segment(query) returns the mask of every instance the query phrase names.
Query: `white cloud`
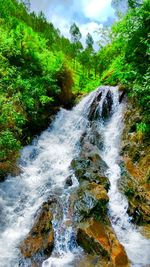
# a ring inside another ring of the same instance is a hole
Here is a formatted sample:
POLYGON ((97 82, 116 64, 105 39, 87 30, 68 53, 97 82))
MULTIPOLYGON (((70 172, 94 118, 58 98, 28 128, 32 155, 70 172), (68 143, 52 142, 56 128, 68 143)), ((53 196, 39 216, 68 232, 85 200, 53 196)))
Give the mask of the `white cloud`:
POLYGON ((57 29, 58 28, 65 37, 69 38, 70 22, 71 21, 69 21, 65 18, 57 15, 55 14, 51 16, 51 21, 54 25, 57 29))
POLYGON ((99 41, 99 35, 98 33, 99 29, 103 27, 103 25, 95 22, 91 22, 89 23, 88 23, 80 25, 80 29, 82 36, 82 42, 84 46, 85 44, 86 36, 88 32, 92 35, 92 36, 94 40, 95 44, 94 46, 96 50, 97 48, 97 44, 95 43, 99 41))
POLYGON ((74 20, 77 22, 85 20, 97 21, 98 22, 106 21, 108 17, 114 17, 114 11, 112 7, 111 6, 111 1, 113 0, 79 0, 81 1, 73 0, 41 0, 30 0, 31 2, 31 9, 36 11, 37 13, 41 10, 43 11, 50 20, 53 15, 62 16, 69 20, 74 20))
POLYGON ((111 6, 111 0, 82 0, 83 8, 84 15, 88 18, 99 21, 105 21, 107 20, 108 16, 114 16, 114 11, 111 6))
MULTIPOLYGON (((80 24, 78 23, 79 28, 82 35, 82 37, 81 41, 85 47, 85 43, 86 37, 88 33, 89 32, 92 36, 94 40, 95 44, 95 49, 97 49, 98 45, 97 47, 96 42, 98 42, 100 37, 99 38, 98 30, 103 27, 103 25, 99 23, 93 22, 88 22, 90 23, 80 24)), ((53 15, 51 18, 51 20, 55 27, 59 28, 61 32, 65 37, 70 38, 70 33, 69 33, 71 21, 70 22, 66 19, 64 17, 56 16, 58 15, 53 15)))
POLYGON ((70 26, 74 21, 78 25, 82 34, 82 42, 85 46, 85 39, 88 32, 91 33, 95 42, 99 41, 99 35, 95 32, 101 27, 102 23, 107 21, 108 17, 114 17, 114 12, 111 6, 111 0, 79 0, 81 1, 75 0, 42 0, 42 4, 40 0, 31 0, 31 8, 37 12, 41 10, 44 12, 48 20, 52 22, 56 28, 58 28, 65 37, 70 38, 70 34, 69 32, 70 26))

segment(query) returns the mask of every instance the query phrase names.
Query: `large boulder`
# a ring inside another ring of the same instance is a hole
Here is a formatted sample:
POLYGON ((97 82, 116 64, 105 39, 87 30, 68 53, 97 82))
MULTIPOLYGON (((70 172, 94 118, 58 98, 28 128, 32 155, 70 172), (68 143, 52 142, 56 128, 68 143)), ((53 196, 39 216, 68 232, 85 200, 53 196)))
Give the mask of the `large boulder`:
POLYGON ((108 91, 102 105, 101 114, 101 115, 104 120, 109 118, 111 114, 113 103, 112 94, 110 90, 108 90, 108 91))
POLYGON ((93 149, 92 151, 89 147, 89 143, 85 144, 84 143, 84 147, 79 157, 76 158, 72 161, 71 166, 74 171, 76 176, 80 182, 84 181, 95 182, 98 184, 102 184, 106 190, 108 190, 110 185, 110 183, 108 179, 105 174, 107 167, 106 163, 103 161, 99 154, 92 145, 93 149))
POLYGON ((126 101, 126 98, 127 88, 124 86, 120 84, 118 87, 119 95, 119 103, 122 103, 125 98, 126 101))
POLYGON ((49 256, 50 255, 54 245, 54 233, 52 227, 52 217, 53 217, 51 212, 50 209, 51 202, 46 202, 48 203, 44 203, 39 213, 31 230, 25 239, 20 246, 20 250, 24 258, 30 258, 34 257, 37 253, 45 254, 49 256))
POLYGON ((101 255, 93 255, 85 253, 86 254, 83 254, 81 258, 78 259, 80 260, 76 260, 76 265, 74 266, 81 267, 86 267, 84 266, 89 267, 114 267, 114 264, 113 266, 112 262, 105 258, 101 257, 101 255))
POLYGON ((74 204, 74 206, 75 220, 79 222, 86 219, 87 217, 92 216, 96 217, 104 221, 106 216, 107 210, 107 204, 109 200, 107 193, 107 192, 102 185, 98 184, 94 183, 86 183, 80 187, 78 191, 77 192, 77 198, 74 204))
POLYGON ((104 224, 97 220, 93 218, 91 218, 86 221, 81 223, 80 222, 77 233, 77 241, 80 246, 82 246, 87 253, 99 255, 104 259, 108 260, 108 264, 110 260, 112 264, 112 266, 119 267, 125 267, 129 266, 129 264, 128 259, 123 247, 119 242, 116 237, 112 229, 109 225, 104 224))
POLYGON ((95 120, 94 122, 90 122, 89 127, 88 127, 86 132, 83 133, 80 139, 81 145, 83 149, 84 145, 88 146, 87 145, 87 143, 90 148, 90 144, 92 146, 94 146, 94 151, 95 149, 96 148, 102 150, 103 148, 103 143, 104 143, 103 139, 103 135, 100 131, 99 128, 99 124, 95 123, 95 120))
POLYGON ((99 105, 102 95, 102 91, 100 88, 97 92, 97 94, 92 103, 91 102, 90 111, 89 113, 88 116, 89 121, 91 121, 97 119, 99 116, 99 105))
POLYGON ((102 103, 102 107, 100 104, 101 104, 101 100, 103 95, 102 90, 103 92, 103 88, 100 88, 97 92, 97 94, 94 99, 92 103, 91 104, 90 111, 88 117, 89 121, 97 120, 98 118, 107 119, 111 114, 111 112, 113 104, 112 94, 108 86, 108 88, 105 87, 104 89, 104 93, 107 90, 107 92, 104 99, 102 103))
POLYGON ((104 188, 107 190, 109 189, 110 183, 108 179, 105 174, 105 172, 107 168, 107 166, 100 156, 96 153, 89 153, 87 157, 84 155, 85 156, 80 156, 74 159, 71 164, 72 169, 73 169, 76 176, 80 182, 84 181, 95 182, 98 184, 103 184, 104 188))

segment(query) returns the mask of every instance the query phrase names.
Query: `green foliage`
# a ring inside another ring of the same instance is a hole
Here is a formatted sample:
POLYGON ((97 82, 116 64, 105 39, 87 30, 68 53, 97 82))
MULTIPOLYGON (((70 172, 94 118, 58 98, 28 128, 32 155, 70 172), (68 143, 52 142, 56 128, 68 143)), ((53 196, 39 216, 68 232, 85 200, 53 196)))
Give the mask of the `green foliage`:
POLYGON ((86 37, 86 44, 88 48, 93 48, 94 41, 92 36, 89 32, 86 37))
POLYGON ((40 99, 41 104, 43 105, 48 104, 54 101, 52 97, 45 96, 41 96, 40 99))
MULTIPOLYGON (((85 94, 97 87, 101 83, 113 85, 122 84, 128 89, 129 96, 135 99, 139 105, 143 115, 143 118, 137 126, 137 131, 143 134, 148 134, 150 128, 148 122, 149 118, 150 96, 149 84, 150 82, 150 70, 149 66, 150 46, 149 40, 150 34, 150 4, 149 0, 145 0, 142 5, 139 1, 130 1, 128 11, 125 16, 121 15, 118 21, 110 28, 104 28, 100 30, 100 51, 97 53, 93 51, 93 39, 89 32, 86 42, 87 46, 85 50, 80 42, 81 36, 80 30, 74 23, 70 29, 72 42, 61 35, 58 29, 55 29, 52 23, 47 21, 42 11, 37 15, 33 12, 29 14, 29 0, 25 1, 28 5, 16 0, 0 0, 0 132, 0 154, 2 162, 8 161, 12 162, 12 155, 16 155, 21 146, 27 143, 31 136, 44 128, 48 122, 49 117, 55 107, 61 105, 70 106, 74 95, 78 95, 85 94)), ((119 4, 119 0, 117 0, 117 5, 119 4)))
POLYGON ((119 21, 115 22, 111 30, 109 43, 105 46, 100 49, 99 54, 99 59, 101 79, 102 83, 114 85, 121 84, 128 88, 128 93, 130 97, 134 98, 138 105, 141 110, 141 114, 143 118, 141 123, 137 128, 137 130, 147 134, 150 129, 149 125, 150 103, 150 90, 149 86, 150 82, 150 69, 149 65, 150 49, 150 1, 148 0, 144 0, 142 4, 137 1, 130 1, 128 11, 125 15, 120 17, 119 21))
POLYGON ((132 198, 134 196, 135 192, 133 188, 129 187, 128 186, 125 190, 124 194, 125 192, 125 194, 128 198, 132 198))
POLYGON ((82 36, 78 26, 74 23, 73 23, 70 28, 70 31, 72 42, 77 43, 75 42, 79 42, 79 40, 80 40, 82 36))
POLYGON ((59 30, 55 29, 52 23, 48 22, 41 11, 38 16, 33 12, 29 14, 29 1, 5 0, 0 0, 0 152, 1 162, 4 163, 1 167, 5 169, 6 162, 11 164, 14 158, 18 155, 18 151, 22 145, 27 144, 32 136, 46 127, 51 114, 56 107, 62 105, 70 106, 73 100, 73 94, 78 94, 82 87, 83 93, 93 89, 90 85, 90 79, 93 83, 97 79, 94 75, 95 71, 91 63, 94 58, 91 51, 86 51, 83 55, 84 59, 80 60, 80 56, 83 50, 82 44, 80 42, 81 34, 79 29, 75 24, 71 26, 72 43, 60 34, 59 30), (81 76, 84 83, 80 88, 81 76), (87 63, 84 67, 85 60, 87 63))
POLYGON ((137 132, 144 133, 146 133, 148 129, 148 128, 146 124, 147 123, 142 122, 140 124, 139 122, 136 126, 137 128, 137 132))
POLYGON ((21 148, 21 145, 19 141, 15 138, 13 133, 9 130, 5 130, 0 133, 0 160, 6 160, 11 153, 17 151, 21 148))
MULTIPOLYGON (((128 88, 128 93, 138 104, 142 113, 142 120, 136 126, 137 132, 140 134, 148 135, 150 129, 149 124, 150 91, 149 87, 150 81, 150 69, 149 65, 150 47, 149 36, 150 38, 150 4, 149 0, 145 0, 142 5, 140 0, 128 2, 128 11, 125 15, 121 15, 118 21, 113 24, 112 29, 108 28, 100 29, 100 49, 98 53, 94 52, 93 47, 93 39, 89 32, 86 42, 87 46, 85 50, 80 42, 81 36, 80 30, 74 23, 70 29, 72 42, 61 35, 58 29, 55 29, 52 23, 47 21, 42 11, 37 15, 33 12, 29 14, 29 0, 26 1, 27 5, 17 0, 0 0, 0 152, 1 162, 12 162, 12 158, 16 157, 21 146, 29 142, 31 136, 44 128, 48 122, 49 117, 55 107, 61 105, 70 106, 74 95, 78 95, 85 94, 101 84, 100 83, 112 85, 121 84, 128 88)), ((113 1, 118 6, 120 1, 117 0, 117 4, 113 1)))

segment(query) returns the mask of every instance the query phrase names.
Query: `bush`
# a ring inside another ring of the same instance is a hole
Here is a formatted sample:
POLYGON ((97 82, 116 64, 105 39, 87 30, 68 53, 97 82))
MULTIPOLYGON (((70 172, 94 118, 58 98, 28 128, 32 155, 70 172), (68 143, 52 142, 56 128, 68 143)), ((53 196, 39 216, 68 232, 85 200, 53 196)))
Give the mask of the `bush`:
POLYGON ((134 8, 130 8, 125 16, 124 16, 117 22, 112 26, 112 30, 110 36, 110 43, 103 47, 99 52, 100 63, 102 67, 101 83, 113 85, 121 84, 127 88, 128 94, 139 106, 143 119, 137 131, 141 131, 147 135, 150 129, 149 125, 150 103, 150 91, 149 87, 150 81, 150 69, 149 65, 150 47, 150 4, 149 0, 145 0, 141 5, 134 8))
POLYGON ((20 143, 15 137, 13 133, 9 130, 5 130, 0 133, 0 160, 3 160, 1 161, 8 159, 8 155, 11 155, 9 154, 16 152, 14 151, 18 151, 21 147, 21 144, 20 143))

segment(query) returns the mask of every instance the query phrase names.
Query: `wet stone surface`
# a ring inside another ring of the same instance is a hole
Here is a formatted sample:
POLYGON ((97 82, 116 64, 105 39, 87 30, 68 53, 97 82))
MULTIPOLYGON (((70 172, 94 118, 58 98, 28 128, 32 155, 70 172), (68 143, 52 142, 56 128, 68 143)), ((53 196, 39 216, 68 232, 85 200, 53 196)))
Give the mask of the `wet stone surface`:
MULTIPOLYGON (((71 166, 80 184, 74 197, 74 220, 76 221, 77 237, 77 242, 84 250, 88 256, 85 257, 87 266, 110 266, 125 267, 129 266, 129 262, 125 250, 118 240, 112 228, 107 212, 107 208, 109 200, 107 192, 111 184, 105 174, 108 168, 108 167, 101 157, 99 149, 103 147, 103 140, 95 126, 95 120, 97 120, 98 110, 98 99, 101 98, 101 94, 98 94, 96 99, 93 102, 91 106, 91 110, 89 114, 90 124, 87 132, 85 132, 81 139, 81 148, 80 155, 72 161, 71 166)), ((112 104, 111 93, 108 91, 106 95, 106 99, 103 103, 103 110, 102 115, 103 119, 107 119, 111 115, 112 104)), ((83 266, 81 261, 79 265, 83 266)))
POLYGON ((21 263, 20 266, 26 266, 26 261, 27 263, 29 258, 34 265, 32 266, 38 266, 38 261, 45 259, 45 257, 49 257, 51 253, 54 246, 54 233, 52 227, 52 222, 53 216, 51 211, 50 210, 51 205, 55 202, 51 198, 48 202, 44 203, 39 211, 34 224, 31 230, 25 239, 20 246, 20 250, 24 258, 22 261, 22 265, 21 263))

